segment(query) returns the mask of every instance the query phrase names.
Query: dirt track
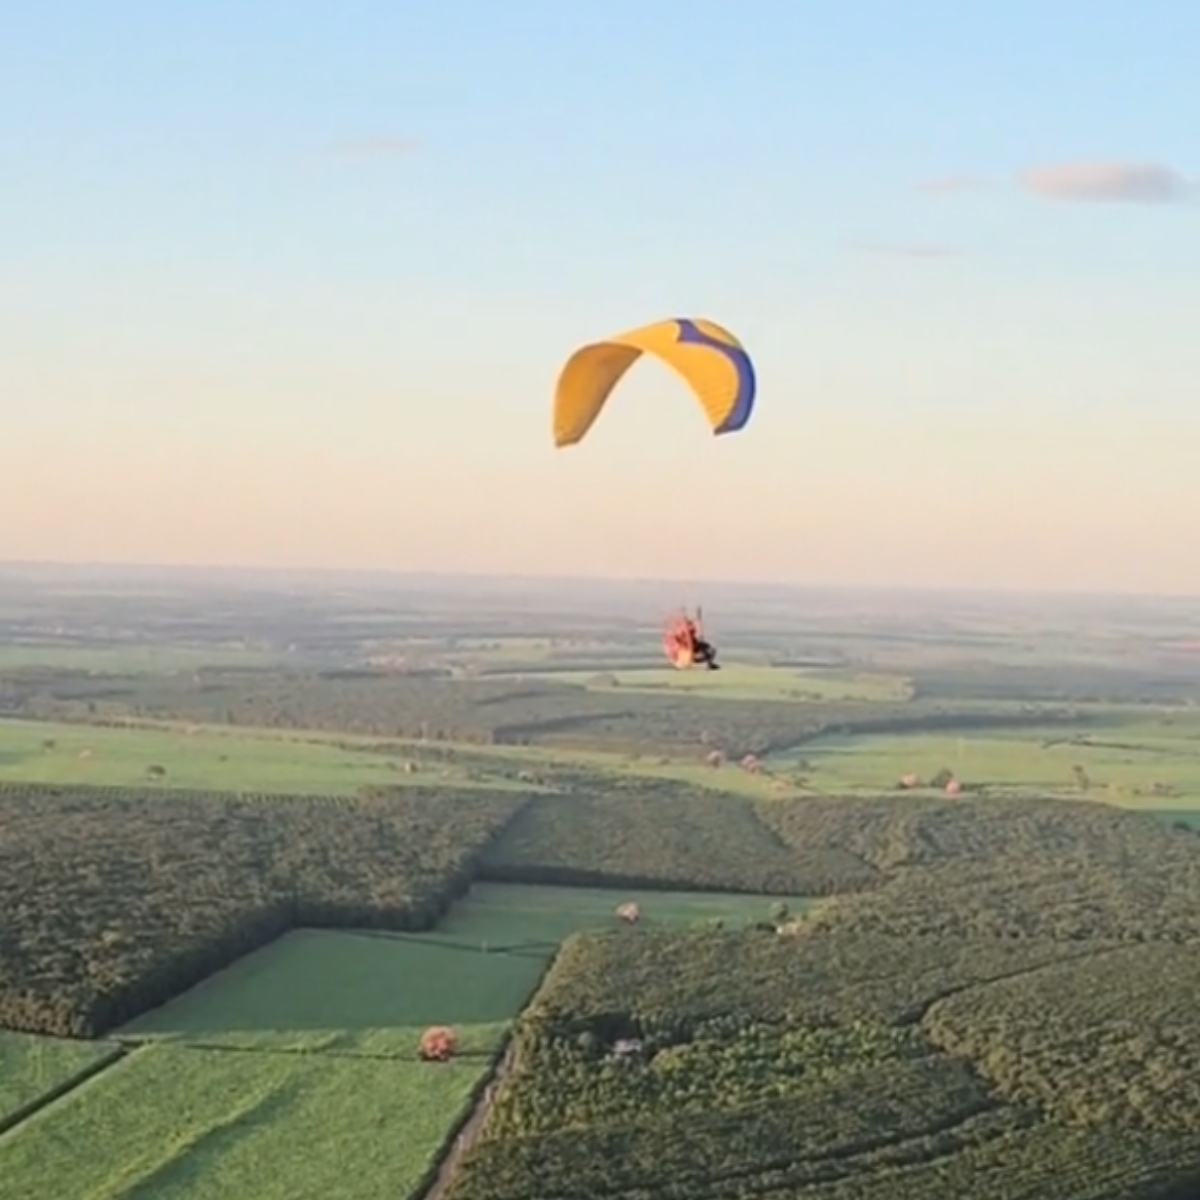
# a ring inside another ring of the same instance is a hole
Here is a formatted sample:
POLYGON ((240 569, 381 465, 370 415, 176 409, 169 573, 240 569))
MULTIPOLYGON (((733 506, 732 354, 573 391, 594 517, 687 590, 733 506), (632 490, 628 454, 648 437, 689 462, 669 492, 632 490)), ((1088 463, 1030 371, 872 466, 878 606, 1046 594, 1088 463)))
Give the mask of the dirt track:
POLYGON ((420 1200, 442 1200, 448 1190, 459 1162, 478 1137, 490 1110, 498 1088, 502 1085, 511 1067, 514 1053, 514 1043, 510 1042, 475 1104, 469 1116, 450 1144, 440 1163, 432 1183, 420 1200))

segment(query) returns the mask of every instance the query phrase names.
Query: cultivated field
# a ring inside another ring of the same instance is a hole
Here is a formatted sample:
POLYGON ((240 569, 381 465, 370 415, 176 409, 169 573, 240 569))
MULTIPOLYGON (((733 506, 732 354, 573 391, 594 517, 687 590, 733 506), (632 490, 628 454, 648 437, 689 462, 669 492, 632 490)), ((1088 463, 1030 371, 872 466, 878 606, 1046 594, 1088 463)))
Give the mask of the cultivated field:
POLYGON ((0 1030, 0 1131, 15 1123, 28 1108, 46 1096, 101 1067, 120 1051, 113 1044, 51 1038, 0 1030))
MULTIPOLYGON (((409 1196, 419 1186, 495 1061, 513 1019, 533 991, 564 937, 580 929, 614 927, 617 896, 607 891, 476 884, 434 933, 422 936, 297 930, 96 1043, 5 1034, 0 1037, 5 1073, 0 1102, 12 1113, 124 1049, 123 1057, 0 1137, 0 1194, 7 1200, 59 1200, 63 1197, 287 1197, 291 1200, 409 1196), (449 1065, 421 1063, 415 1051, 421 1031, 430 1024, 450 1024, 461 1039, 462 1055, 449 1065)), ((737 921, 765 916, 768 902, 760 898, 662 893, 635 894, 652 926, 686 926, 715 918, 737 921)))
POLYGON ((161 787, 234 792, 275 792, 287 794, 351 795, 363 786, 515 786, 512 780, 487 773, 467 757, 460 762, 442 762, 420 773, 406 771, 405 747, 399 746, 395 755, 335 745, 335 737, 309 738, 217 727, 114 728, 58 722, 0 720, 0 781, 135 786, 152 782, 161 787))
MULTIPOLYGON (((901 675, 803 670, 763 665, 736 663, 717 671, 678 671, 668 667, 587 671, 555 671, 552 676, 556 682, 580 684, 594 691, 677 691, 690 697, 721 700, 752 700, 775 699, 861 702, 865 704, 901 701, 911 698, 911 684, 901 675)), ((525 677, 536 677, 539 672, 526 670, 525 677)))
POLYGON ((548 954, 485 953, 480 946, 453 943, 433 935, 406 935, 372 931, 357 933, 298 930, 243 958, 172 1001, 122 1028, 115 1036, 125 1039, 161 1039, 201 1045, 415 1060, 419 1034, 428 1025, 447 1024, 461 1031, 467 1052, 485 1056, 501 1043, 505 1023, 518 1010, 535 986, 548 954))
POLYGON ((137 1197, 261 1197, 265 1200, 336 1197, 388 1200, 413 1193, 488 1067, 486 1060, 467 1060, 447 1066, 319 1054, 303 1055, 200 1050, 184 1045, 155 1045, 135 1050, 79 1088, 27 1120, 0 1141, 0 1172, 6 1200, 60 1200, 67 1196, 113 1200, 137 1197))
POLYGON ((639 904, 642 925, 684 928, 717 920, 739 923, 764 918, 775 905, 785 902, 793 912, 800 913, 809 903, 804 897, 767 897, 710 893, 539 886, 489 883, 475 883, 467 897, 453 907, 439 927, 436 936, 484 946, 509 946, 530 952, 558 946, 563 939, 577 931, 613 928, 615 906, 629 900, 639 904))
POLYGON ((971 731, 958 735, 930 734, 823 736, 796 753, 770 757, 770 767, 793 778, 802 777, 809 788, 822 794, 839 793, 875 794, 894 788, 900 777, 911 772, 927 780, 942 769, 950 769, 964 784, 1043 795, 1084 796, 1124 807, 1153 810, 1200 810, 1200 714, 1194 710, 1153 712, 1101 710, 1098 723, 1069 728, 971 731))
POLYGON ((676 781, 748 796, 766 796, 778 790, 774 780, 744 772, 734 764, 717 772, 705 765, 703 747, 698 747, 692 761, 616 751, 497 746, 483 750, 468 743, 440 742, 433 756, 427 743, 400 738, 379 749, 379 739, 314 731, 284 733, 278 730, 158 722, 136 727, 116 728, 59 721, 0 720, 0 782, 31 782, 58 785, 142 786, 236 792, 325 795, 352 795, 363 786, 478 787, 539 791, 529 773, 552 768, 575 768, 676 781))

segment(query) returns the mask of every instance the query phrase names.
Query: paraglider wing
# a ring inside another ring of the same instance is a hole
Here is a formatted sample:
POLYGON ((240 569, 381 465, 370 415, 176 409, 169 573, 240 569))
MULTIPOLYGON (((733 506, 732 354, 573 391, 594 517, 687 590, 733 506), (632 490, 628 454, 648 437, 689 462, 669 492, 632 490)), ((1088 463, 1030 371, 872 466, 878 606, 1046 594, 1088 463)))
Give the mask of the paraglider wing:
POLYGON ((612 390, 628 369, 641 356, 642 350, 615 341, 587 345, 572 355, 560 375, 556 391, 554 414, 554 437, 556 448, 578 443, 586 434, 598 416, 612 390))
POLYGON ((580 348, 570 356, 557 383, 553 416, 553 431, 556 448, 577 444, 587 434, 617 383, 643 353, 650 353, 670 367, 691 387, 715 435, 737 432, 747 424, 753 410, 756 387, 754 368, 746 351, 729 331, 709 320, 680 318, 662 321, 580 348))

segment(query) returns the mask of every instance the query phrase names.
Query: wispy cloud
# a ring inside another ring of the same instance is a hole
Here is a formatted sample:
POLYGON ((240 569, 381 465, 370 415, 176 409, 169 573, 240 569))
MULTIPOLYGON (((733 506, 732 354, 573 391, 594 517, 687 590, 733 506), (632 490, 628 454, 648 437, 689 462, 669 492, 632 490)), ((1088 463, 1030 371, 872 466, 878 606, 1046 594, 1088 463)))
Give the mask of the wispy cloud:
POLYGON ((421 144, 417 139, 397 136, 385 136, 368 139, 344 140, 332 144, 329 151, 337 157, 354 159, 405 156, 411 155, 421 150, 421 144))
POLYGON ((959 256, 961 251, 953 247, 935 243, 885 243, 865 241, 852 241, 843 244, 845 248, 853 251, 925 260, 950 258, 959 256))
POLYGON ((1193 187, 1180 173, 1167 166, 1155 164, 1092 161, 1046 164, 1029 168, 1017 174, 1018 182, 1028 191, 1043 198, 1062 201, 1105 201, 1135 203, 1165 203, 1181 201, 1192 193, 1193 187))
POLYGON ((916 183, 917 190, 936 193, 955 193, 982 189, 989 183, 985 177, 969 174, 949 174, 923 179, 916 183))

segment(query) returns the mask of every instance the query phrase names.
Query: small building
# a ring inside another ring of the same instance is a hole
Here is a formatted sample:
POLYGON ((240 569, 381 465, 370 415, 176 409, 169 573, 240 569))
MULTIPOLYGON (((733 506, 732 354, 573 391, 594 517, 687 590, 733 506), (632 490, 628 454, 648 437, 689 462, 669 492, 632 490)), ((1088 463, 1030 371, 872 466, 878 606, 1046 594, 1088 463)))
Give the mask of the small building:
POLYGON ((644 1044, 640 1039, 632 1038, 624 1038, 615 1040, 610 1052, 610 1057, 616 1061, 635 1062, 642 1058, 644 1050, 644 1044))

